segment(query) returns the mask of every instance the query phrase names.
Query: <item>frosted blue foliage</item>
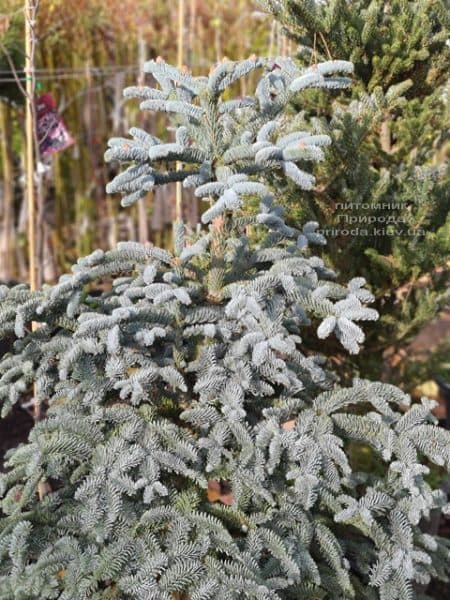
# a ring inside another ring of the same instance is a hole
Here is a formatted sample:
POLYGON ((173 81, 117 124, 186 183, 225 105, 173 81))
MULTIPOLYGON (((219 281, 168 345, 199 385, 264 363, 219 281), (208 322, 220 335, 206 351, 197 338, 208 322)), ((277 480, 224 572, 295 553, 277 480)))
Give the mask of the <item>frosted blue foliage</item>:
POLYGON ((322 80, 320 73, 310 72, 304 74, 297 78, 291 83, 289 87, 290 91, 295 92, 305 89, 309 87, 314 87, 318 85, 322 80))
POLYGON ((135 338, 138 342, 146 346, 152 346, 158 338, 162 338, 166 337, 166 330, 161 327, 154 327, 149 330, 141 330, 136 333, 135 338))
POLYGON ((374 301, 374 296, 365 288, 362 286, 366 285, 366 280, 362 277, 356 277, 351 280, 347 285, 348 290, 351 294, 356 296, 360 301, 365 303, 369 303, 374 301))
MULTIPOLYGON (((295 83, 306 78, 309 82, 306 87, 327 87, 328 75, 351 71, 351 64, 344 61, 329 61, 322 70, 309 68, 304 73, 289 59, 279 57, 274 62, 252 56, 246 60, 235 62, 226 60, 216 66, 208 77, 193 77, 170 66, 160 59, 146 63, 146 71, 153 74, 161 89, 130 87, 124 92, 127 98, 136 97, 142 99, 140 109, 173 113, 176 117, 175 128, 176 143, 163 141, 153 136, 146 136, 135 128, 129 130, 134 139, 111 138, 105 159, 132 163, 125 172, 118 175, 108 186, 108 193, 122 193, 122 204, 129 205, 142 197, 157 183, 182 180, 188 187, 199 187, 210 182, 215 183, 211 165, 229 164, 235 171, 251 175, 259 170, 268 176, 270 170, 282 170, 300 186, 310 190, 314 183, 314 178, 295 167, 295 161, 307 159, 313 161, 320 160, 323 154, 319 147, 330 142, 328 136, 318 135, 295 136, 295 132, 289 132, 291 142, 303 139, 304 149, 286 147, 286 136, 281 135, 281 146, 272 138, 275 132, 281 132, 287 126, 282 117, 283 112, 293 96, 303 88, 295 83), (256 69, 263 72, 254 95, 240 99, 222 100, 221 96, 233 83, 256 69), (199 175, 186 171, 181 176, 175 165, 176 161, 197 166, 199 175), (258 123, 258 128, 247 129, 247 123, 258 123), (204 140, 211 140, 213 135, 215 140, 214 144, 204 144, 204 140)), ((211 184, 207 192, 213 200, 219 198, 224 190, 211 184)), ((351 82, 345 78, 335 77, 329 84, 335 86, 340 82, 343 88, 351 82)), ((228 211, 241 207, 237 202, 228 211)))
MULTIPOLYGON (((326 238, 320 233, 316 231, 320 225, 316 222, 307 222, 303 227, 302 233, 298 236, 297 241, 298 247, 302 249, 307 248, 310 243, 320 245, 326 245, 326 238)), ((368 301, 372 301, 369 298, 368 301)))
POLYGON ((343 345, 350 353, 355 354, 359 352, 359 345, 364 341, 365 337, 362 329, 353 321, 370 320, 376 320, 379 314, 373 309, 363 306, 356 295, 351 292, 349 297, 334 304, 333 309, 333 314, 326 317, 322 322, 317 331, 318 337, 324 339, 334 332, 343 345))
POLYGON ((353 70, 353 66, 351 62, 340 60, 331 60, 325 62, 319 63, 311 68, 317 70, 321 75, 325 75, 334 73, 339 72, 352 74, 353 70))
POLYGON ((290 161, 286 161, 283 165, 284 172, 286 176, 302 189, 308 190, 312 189, 315 183, 315 178, 311 174, 307 173, 298 167, 295 163, 290 161))
POLYGON ((190 245, 183 248, 180 254, 180 261, 184 262, 204 253, 207 249, 209 245, 211 236, 207 235, 202 237, 195 242, 190 245))
POLYGON ((228 211, 234 211, 242 206, 242 202, 239 195, 232 189, 227 189, 214 204, 212 207, 202 214, 202 223, 208 223, 225 212, 228 211))
POLYGON ((365 337, 359 323, 377 318, 377 312, 367 306, 373 299, 362 277, 343 284, 308 245, 325 243, 316 223, 307 223, 300 229, 288 224, 276 198, 290 177, 302 188, 314 186, 314 175, 298 168, 296 161, 320 159, 327 137, 287 128, 286 107, 296 90, 313 85, 328 86, 329 75, 350 71, 349 64, 334 60, 304 73, 286 58, 269 61, 253 57, 239 63, 224 61, 207 77, 194 77, 159 60, 145 64, 160 88, 129 88, 127 96, 140 98, 146 107, 176 113, 175 140, 164 141, 133 127, 131 141, 113 139, 108 155, 132 163, 107 189, 122 193, 126 204, 144 195, 149 186, 180 180, 209 204, 202 217, 207 226, 194 235, 177 222, 173 252, 128 241, 84 257, 54 285, 31 293, 26 286, 0 287, 0 340, 13 340, 11 351, 0 358, 0 401, 3 415, 32 394, 47 407, 44 418, 35 425, 27 442, 8 454, 5 472, 0 477, 0 598, 87 600, 103 598, 217 600, 403 599, 412 597, 413 585, 448 576, 449 545, 437 536, 424 535, 418 524, 436 511, 450 511, 444 493, 431 487, 427 479, 431 463, 450 469, 450 434, 438 426, 428 399, 411 405, 409 396, 395 386, 359 379, 343 388, 323 357, 311 351, 311 338, 335 335, 349 352, 358 352, 365 337), (228 86, 256 68, 261 74, 253 98, 229 99, 228 86), (352 465, 352 444, 363 444, 375 469, 352 465), (36 492, 44 482, 50 487, 42 499, 36 492), (176 161, 184 162, 186 170, 176 170, 176 161))

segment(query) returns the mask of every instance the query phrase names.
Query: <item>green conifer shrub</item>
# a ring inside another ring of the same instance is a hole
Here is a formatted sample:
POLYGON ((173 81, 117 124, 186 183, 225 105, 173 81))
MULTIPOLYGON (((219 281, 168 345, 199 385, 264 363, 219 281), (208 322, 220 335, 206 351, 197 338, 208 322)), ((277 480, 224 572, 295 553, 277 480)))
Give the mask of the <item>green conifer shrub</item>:
POLYGON ((36 400, 49 405, 45 418, 35 425, 27 442, 8 454, 7 471, 0 479, 0 598, 7 600, 51 599, 230 600, 381 598, 387 600, 415 598, 414 584, 447 577, 449 550, 445 540, 423 533, 418 524, 434 510, 446 510, 446 496, 425 482, 429 463, 450 467, 450 434, 437 426, 427 399, 409 408, 409 397, 394 386, 360 379, 342 388, 321 357, 310 352, 302 340, 303 332, 315 329, 320 340, 335 335, 346 350, 356 354, 365 337, 358 323, 378 317, 361 277, 342 285, 308 245, 325 242, 313 222, 298 230, 287 225, 275 200, 279 184, 289 178, 304 190, 315 184, 307 162, 320 160, 330 138, 298 129, 285 107, 307 87, 339 88, 348 85, 352 64, 334 60, 301 70, 290 59, 265 60, 254 57, 241 62, 223 61, 206 77, 194 77, 159 60, 145 64, 159 86, 127 89, 126 96, 141 98, 141 108, 175 114, 175 141, 162 140, 134 127, 130 139, 112 139, 105 158, 129 164, 109 185, 110 193, 122 192, 124 205, 133 203, 155 185, 178 180, 208 203, 202 219, 208 230, 193 235, 177 224, 174 252, 130 242, 83 258, 56 285, 31 293, 26 286, 1 287, 0 337, 15 335, 14 351, 0 360, 0 395, 4 415, 34 383, 36 400), (353 469, 348 448, 352 442, 373 449, 376 470, 353 469), (255 69, 261 73, 254 97, 230 98, 234 83, 255 69), (52 489, 40 500, 36 491, 43 480, 52 489), (100 297, 90 292, 100 284, 104 290, 100 297))
MULTIPOLYGON (((317 172, 319 184, 312 190, 299 191, 291 186, 284 196, 288 213, 294 221, 315 219, 329 242, 321 255, 344 279, 362 275, 368 281, 381 317, 367 329, 366 351, 350 360, 341 355, 350 373, 362 372, 378 379, 384 369, 383 353, 389 348, 393 354, 405 348, 423 325, 431 321, 442 308, 449 305, 448 287, 450 276, 450 172, 448 168, 450 119, 449 86, 450 40, 450 14, 448 0, 356 0, 259 0, 283 26, 284 30, 298 45, 297 61, 301 65, 334 57, 352 61, 355 67, 354 80, 350 89, 338 95, 311 91, 299 107, 304 113, 305 123, 311 123, 316 133, 329 135, 333 142, 317 172)), ((411 389, 419 382, 417 375, 423 367, 407 368, 407 356, 399 368, 391 370, 390 377, 411 389)), ((424 375, 427 380, 436 373, 430 367, 424 375)))

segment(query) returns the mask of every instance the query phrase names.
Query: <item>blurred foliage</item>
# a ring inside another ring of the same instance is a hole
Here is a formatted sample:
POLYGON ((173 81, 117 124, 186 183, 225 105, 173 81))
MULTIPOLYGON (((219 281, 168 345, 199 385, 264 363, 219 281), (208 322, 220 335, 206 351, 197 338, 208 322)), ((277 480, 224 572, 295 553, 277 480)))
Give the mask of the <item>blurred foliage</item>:
MULTIPOLYGON (((19 5, 15 0, 0 0, 0 78, 13 78, 13 73, 10 62, 18 69, 22 69, 24 61, 23 38, 24 20, 22 11, 18 9, 19 5)), ((0 98, 7 98, 11 101, 18 102, 23 102, 23 97, 15 82, 9 82, 0 84, 0 98)))
MULTIPOLYGON (((81 0, 71 3, 60 0, 41 0, 36 25, 38 42, 36 55, 37 95, 48 92, 53 95, 68 129, 76 142, 73 147, 53 157, 48 165, 52 168, 45 176, 46 199, 44 208, 45 240, 45 281, 52 281, 69 268, 78 256, 86 254, 96 247, 108 248, 122 238, 137 239, 147 233, 147 239, 161 245, 169 245, 171 240, 171 205, 174 193, 171 187, 161 195, 149 196, 145 211, 122 211, 116 199, 106 197, 104 188, 111 175, 102 161, 107 139, 113 135, 123 135, 137 119, 137 105, 122 101, 122 88, 140 81, 142 61, 162 55, 168 62, 177 62, 178 4, 152 0, 81 0), (147 227, 141 227, 144 218, 147 227)), ((183 39, 184 61, 195 74, 225 55, 232 59, 243 58, 254 52, 266 53, 270 34, 271 20, 260 13, 255 15, 255 7, 247 0, 225 3, 214 0, 186 0, 183 39)), ((14 82, 6 81, 11 75, 5 53, 1 50, 0 97, 10 102, 13 131, 7 142, 13 147, 13 164, 15 192, 15 238, 24 238, 23 201, 23 117, 21 106, 23 99, 14 82)), ((17 69, 23 69, 24 38, 23 1, 0 0, 0 25, 5 24, 1 39, 17 69)), ((25 246, 20 246, 15 271, 5 272, 0 258, 0 279, 27 279, 25 246)), ((156 133, 165 128, 166 123, 150 115, 140 124, 156 133)), ((188 221, 193 222, 198 209, 187 195, 185 201, 188 221)), ((2 212, 0 205, 0 237, 2 212)))

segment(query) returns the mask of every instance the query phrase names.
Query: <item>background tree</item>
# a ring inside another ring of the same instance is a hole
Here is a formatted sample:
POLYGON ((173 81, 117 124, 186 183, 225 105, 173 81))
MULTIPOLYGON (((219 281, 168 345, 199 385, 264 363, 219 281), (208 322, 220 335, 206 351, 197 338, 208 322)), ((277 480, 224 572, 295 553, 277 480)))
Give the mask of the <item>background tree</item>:
MULTIPOLYGON (((292 194, 289 206, 297 207, 297 216, 318 219, 329 242, 324 254, 339 272, 351 276, 362 274, 370 284, 382 317, 378 323, 369 328, 365 352, 347 366, 350 372, 360 371, 379 377, 388 364, 394 365, 413 335, 444 306, 449 306, 445 291, 449 283, 450 233, 450 175, 448 170, 450 109, 448 98, 450 47, 448 3, 442 1, 366 0, 355 2, 336 0, 322 2, 291 0, 267 0, 262 3, 282 24, 286 33, 299 44, 297 58, 301 64, 309 64, 331 56, 351 60, 355 66, 355 79, 350 91, 333 97, 312 91, 304 109, 306 119, 313 117, 316 131, 330 135, 334 142, 318 172, 318 185, 311 191, 292 194), (383 362, 383 354, 390 354, 390 363, 383 362)), ((406 359, 397 370, 390 371, 389 376, 401 379, 407 364, 406 359)), ((417 380, 409 369, 406 385, 412 386, 417 380)))

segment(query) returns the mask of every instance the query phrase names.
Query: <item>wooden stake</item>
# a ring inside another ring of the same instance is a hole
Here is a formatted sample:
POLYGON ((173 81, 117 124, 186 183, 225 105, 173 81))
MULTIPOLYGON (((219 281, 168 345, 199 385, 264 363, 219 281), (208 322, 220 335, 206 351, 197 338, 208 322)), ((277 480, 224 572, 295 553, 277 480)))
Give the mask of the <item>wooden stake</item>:
MULTIPOLYGON (((26 86, 26 121, 25 125, 26 147, 26 179, 27 191, 28 225, 29 271, 29 283, 31 292, 38 288, 38 277, 36 259, 36 207, 34 177, 35 165, 35 151, 39 150, 35 148, 36 138, 34 100, 35 86, 34 59, 33 39, 34 35, 33 29, 35 25, 36 9, 31 0, 25 0, 25 64, 26 86)), ((34 411, 34 422, 37 423, 42 417, 41 408, 36 399, 36 383, 33 387, 34 411)), ((41 501, 50 489, 48 484, 42 481, 38 485, 38 496, 41 501)), ((37 330, 38 324, 33 321, 31 325, 32 331, 37 330)))
MULTIPOLYGON (((183 65, 184 47, 184 31, 185 9, 184 0, 179 0, 178 5, 178 43, 177 66, 181 69, 183 65)), ((182 221, 182 183, 177 181, 176 186, 175 222, 179 222, 182 221)), ((182 167, 181 161, 177 161, 176 168, 178 172, 182 167)))
POLYGON ((28 218, 28 237, 29 279, 30 289, 34 292, 37 288, 36 245, 36 235, 35 220, 36 216, 35 201, 34 170, 34 127, 33 116, 34 112, 33 108, 34 96, 34 67, 32 63, 32 19, 33 13, 31 4, 31 0, 25 0, 25 64, 26 86, 26 121, 25 125, 26 145, 26 180, 27 196, 28 218))
POLYGON ((177 58, 177 65, 179 69, 183 66, 184 48, 184 32, 185 10, 185 4, 184 0, 179 0, 178 5, 178 35, 177 58))
MULTIPOLYGON (((138 220, 138 238, 140 243, 144 244, 149 242, 149 233, 147 213, 147 202, 152 193, 148 192, 146 196, 138 200, 137 204, 138 220)), ((142 26, 140 26, 138 30, 138 62, 139 72, 138 83, 141 87, 145 85, 145 75, 143 70, 143 66, 146 58, 146 45, 142 26)), ((144 125, 145 118, 142 112, 142 124, 144 125)))

